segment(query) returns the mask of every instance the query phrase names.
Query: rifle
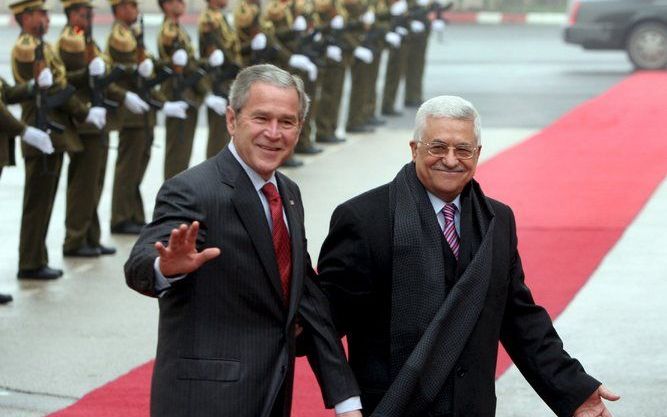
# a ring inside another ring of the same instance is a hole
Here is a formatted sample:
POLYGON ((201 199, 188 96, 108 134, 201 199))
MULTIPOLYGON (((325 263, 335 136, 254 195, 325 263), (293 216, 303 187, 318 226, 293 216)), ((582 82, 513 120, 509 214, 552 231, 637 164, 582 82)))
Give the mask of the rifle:
MULTIPOLYGON (((35 119, 35 127, 46 132, 54 132, 60 134, 64 132, 65 128, 63 125, 48 119, 48 112, 52 109, 62 106, 75 92, 74 87, 69 85, 50 95, 47 88, 36 86, 35 91, 35 102, 36 106, 35 119)), ((35 52, 35 57, 33 65, 33 76, 36 83, 40 73, 46 68, 46 61, 44 53, 44 42, 43 38, 45 30, 41 24, 38 30, 38 43, 35 52)), ((54 175, 55 173, 49 172, 46 155, 42 154, 43 174, 54 175)))

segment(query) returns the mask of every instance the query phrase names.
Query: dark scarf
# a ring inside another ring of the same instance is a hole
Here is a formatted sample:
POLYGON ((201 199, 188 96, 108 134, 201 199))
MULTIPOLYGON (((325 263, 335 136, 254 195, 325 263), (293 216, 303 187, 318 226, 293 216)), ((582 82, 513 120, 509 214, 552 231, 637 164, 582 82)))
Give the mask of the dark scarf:
POLYGON ((398 174, 392 183, 392 206, 394 210, 391 330, 391 354, 393 382, 372 416, 377 417, 421 416, 437 400, 452 369, 463 349, 481 312, 491 276, 490 256, 494 226, 493 212, 476 182, 472 180, 462 195, 462 222, 477 224, 481 241, 475 243, 476 253, 464 253, 467 243, 464 235, 462 259, 467 265, 449 291, 445 292, 445 262, 442 243, 442 233, 424 187, 417 178, 414 163, 408 163, 398 174))

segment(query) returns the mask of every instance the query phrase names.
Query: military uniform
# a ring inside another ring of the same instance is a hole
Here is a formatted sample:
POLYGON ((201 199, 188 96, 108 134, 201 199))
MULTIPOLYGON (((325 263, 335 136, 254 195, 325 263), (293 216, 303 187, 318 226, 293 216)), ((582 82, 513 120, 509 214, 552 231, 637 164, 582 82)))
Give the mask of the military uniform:
POLYGON ((337 62, 328 57, 324 60, 324 64, 320 69, 319 77, 321 86, 318 103, 318 108, 327 110, 318 112, 315 118, 316 128, 316 141, 322 143, 334 143, 343 141, 335 136, 337 128, 346 70, 346 64, 351 58, 351 52, 354 48, 351 43, 353 39, 342 29, 331 29, 331 20, 338 15, 345 17, 347 12, 334 0, 315 0, 314 25, 320 29, 330 40, 333 45, 340 47, 344 54, 341 62, 337 62))
MULTIPOLYGON (((101 197, 105 176, 108 153, 108 128, 102 131, 92 125, 85 123, 75 126, 83 149, 78 152, 72 152, 68 154, 70 161, 68 168, 67 199, 65 225, 66 230, 63 251, 65 255, 82 254, 87 250, 89 257, 100 253, 101 248, 112 251, 100 244, 101 231, 97 208, 101 197)), ((93 41, 91 45, 86 45, 86 37, 83 31, 68 24, 63 29, 57 43, 58 51, 67 71, 68 83, 78 88, 75 94, 83 103, 91 104, 92 90, 87 65, 89 60, 102 55, 100 50, 93 41)), ((118 87, 110 86, 106 92, 106 98, 116 102, 122 102, 125 92, 118 87)), ((93 7, 89 0, 63 0, 63 9, 78 5, 93 7)))
MULTIPOLYGON (((371 131, 372 129, 363 128, 366 123, 364 107, 367 102, 370 89, 371 64, 352 56, 350 58, 351 84, 346 131, 350 132, 371 131)), ((361 16, 367 11, 367 3, 363 0, 344 0, 343 5, 348 15, 348 19, 346 28, 348 33, 353 37, 352 46, 355 48, 359 46, 369 47, 370 45, 366 41, 369 27, 368 29, 361 21, 361 16)), ((373 61, 379 58, 374 54, 373 61)))
POLYGON ((370 3, 375 14, 376 20, 374 26, 375 35, 372 44, 374 51, 374 61, 370 64, 369 75, 369 89, 366 102, 364 106, 364 118, 366 122, 371 125, 382 125, 385 121, 376 117, 377 89, 377 81, 379 77, 379 72, 382 53, 385 47, 385 43, 384 36, 390 28, 390 15, 386 0, 374 0, 370 3))
MULTIPOLYGON (((396 97, 401 78, 404 76, 406 70, 408 53, 410 46, 410 34, 406 36, 402 36, 402 40, 399 48, 389 48, 385 77, 385 82, 382 103, 382 114, 391 116, 399 114, 395 108, 396 97)), ((408 31, 408 18, 407 13, 391 17, 391 30, 396 33, 398 27, 408 31)))
POLYGON ((16 119, 6 106, 6 104, 15 104, 30 99, 32 87, 29 83, 16 87, 9 86, 6 81, 0 77, 0 176, 4 166, 15 166, 15 137, 21 134, 26 129, 26 124, 20 120, 16 119))
POLYGON ((426 7, 417 5, 413 0, 411 0, 409 11, 413 20, 420 21, 424 25, 425 31, 418 33, 411 33, 410 46, 407 53, 405 79, 405 96, 404 101, 406 106, 413 107, 419 106, 423 100, 423 95, 422 88, 427 46, 430 35, 430 21, 428 18, 428 11, 426 7))
MULTIPOLYGON (((49 119, 60 124, 64 127, 63 133, 51 133, 51 139, 55 150, 54 154, 46 155, 36 149, 22 142, 22 151, 25 161, 25 183, 19 247, 19 278, 28 277, 30 271, 35 271, 48 267, 48 254, 45 242, 63 160, 63 152, 78 152, 84 149, 73 125, 73 117, 80 122, 85 121, 88 111, 88 107, 73 95, 67 102, 58 108, 48 112, 49 119)), ((12 70, 16 84, 24 84, 33 79, 33 70, 36 52, 40 39, 22 31, 12 50, 12 70)), ((43 47, 45 65, 53 72, 53 85, 49 90, 49 94, 65 88, 67 84, 65 66, 49 43, 44 40, 43 47)), ((44 10, 42 0, 26 0, 9 5, 15 15, 31 10, 44 10)), ((37 108, 35 102, 23 102, 22 107, 22 120, 31 125, 35 125, 37 108)))
MULTIPOLYGON (((240 43, 235 31, 228 22, 222 10, 209 7, 203 10, 198 22, 199 42, 199 53, 201 57, 208 57, 213 50, 219 49, 224 53, 225 61, 222 68, 213 71, 211 78, 211 89, 214 94, 228 99, 229 91, 234 78, 234 70, 241 67, 240 43), (221 71, 217 75, 215 71, 221 71)), ((229 143, 230 136, 227 130, 225 115, 220 115, 213 110, 209 108, 207 114, 209 129, 206 157, 209 158, 215 155, 229 143)))
MULTIPOLYGON (((191 157, 198 116, 198 110, 207 92, 206 80, 202 78, 197 84, 182 91, 180 97, 176 97, 177 81, 177 76, 172 76, 161 85, 161 92, 170 101, 184 100, 189 104, 186 119, 166 117, 166 143, 164 173, 165 180, 187 169, 191 157)), ((179 49, 184 49, 188 56, 188 63, 182 70, 182 78, 186 79, 194 74, 200 68, 195 56, 193 44, 187 32, 175 21, 165 16, 158 38, 158 46, 159 56, 162 65, 172 66, 171 62, 172 54, 179 49)), ((181 69, 173 68, 175 74, 181 69)))
MULTIPOLYGON (((123 108, 118 110, 119 128, 119 138, 112 195, 111 233, 120 232, 128 228, 145 224, 143 201, 140 190, 140 185, 144 177, 151 154, 151 149, 154 137, 153 132, 155 124, 155 111, 151 110, 143 114, 135 114, 123 108)), ((113 24, 108 38, 105 52, 112 64, 116 64, 134 67, 142 58, 143 51, 138 48, 137 36, 141 36, 138 29, 129 26, 117 19, 113 24)), ((127 72, 116 84, 121 88, 140 94, 137 74, 133 72, 127 72)), ((112 6, 120 3, 125 0, 108 0, 112 6)), ((152 91, 153 96, 157 95, 152 91)))

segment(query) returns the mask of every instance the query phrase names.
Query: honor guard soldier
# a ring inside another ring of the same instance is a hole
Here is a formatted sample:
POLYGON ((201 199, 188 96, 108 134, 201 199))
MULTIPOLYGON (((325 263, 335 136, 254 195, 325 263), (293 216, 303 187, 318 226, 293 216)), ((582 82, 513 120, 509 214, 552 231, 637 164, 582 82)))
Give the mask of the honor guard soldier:
POLYGON ((314 0, 314 14, 313 18, 315 26, 319 29, 328 40, 326 50, 326 57, 320 70, 321 86, 318 107, 327 111, 318 112, 315 118, 316 126, 316 142, 331 144, 342 142, 346 139, 337 137, 336 134, 345 78, 346 63, 353 48, 350 42, 350 37, 345 31, 345 11, 338 5, 337 0, 314 0))
POLYGON ((405 73, 410 37, 410 32, 407 27, 409 25, 408 12, 408 6, 406 0, 395 0, 390 4, 389 9, 391 16, 390 30, 400 36, 400 41, 397 46, 393 45, 389 49, 389 53, 386 66, 385 79, 382 102, 382 115, 389 116, 401 116, 400 112, 396 110, 395 105, 396 97, 400 81, 405 73))
POLYGON ((352 36, 353 56, 350 67, 351 73, 351 84, 346 131, 350 133, 372 133, 375 129, 365 124, 364 112, 363 108, 367 100, 368 93, 370 89, 370 71, 373 60, 378 58, 369 47, 367 36, 375 19, 373 11, 368 9, 366 0, 343 0, 343 6, 347 12, 348 18, 346 30, 352 36))
POLYGON ((404 102, 406 107, 418 107, 423 102, 423 80, 426 57, 426 52, 431 31, 442 32, 445 26, 442 14, 445 10, 452 6, 452 2, 444 5, 437 2, 441 0, 409 0, 409 7, 411 38, 410 47, 408 48, 405 78, 405 97, 404 102))
POLYGON ((195 57, 193 44, 188 34, 179 24, 179 19, 185 11, 185 5, 184 0, 157 0, 164 14, 164 20, 158 36, 158 47, 160 64, 170 67, 174 74, 161 85, 161 91, 167 99, 177 101, 185 101, 188 105, 185 119, 166 116, 166 143, 164 173, 164 179, 166 180, 187 169, 191 157, 198 116, 198 109, 208 92, 206 74, 195 57))
MULTIPOLYGON (((50 139, 47 133, 33 127, 26 125, 23 121, 16 119, 5 104, 14 104, 29 100, 34 99, 33 91, 34 87, 32 82, 16 87, 9 86, 4 79, 0 77, 0 177, 4 166, 15 166, 15 137, 20 135, 22 140, 26 142, 27 144, 42 150, 47 153, 53 152, 53 147, 50 139)), ((10 303, 13 299, 12 295, 0 293, 0 304, 10 303)))
POLYGON ((143 25, 135 26, 138 16, 138 6, 136 0, 109 0, 115 20, 107 40, 106 53, 112 64, 130 68, 116 84, 125 90, 124 108, 119 110, 119 137, 112 196, 111 232, 121 234, 139 234, 145 222, 144 208, 140 188, 150 157, 154 136, 155 110, 160 109, 167 115, 185 118, 187 105, 185 102, 165 102, 164 97, 153 89, 162 78, 154 75, 154 63, 144 44, 143 35, 143 25))
POLYGON ((238 71, 242 66, 240 52, 240 42, 235 31, 226 19, 223 10, 227 5, 227 0, 207 0, 207 7, 201 13, 198 24, 199 40, 199 52, 201 57, 206 57, 209 61, 209 65, 214 66, 209 75, 211 86, 211 94, 204 99, 207 106, 207 117, 209 130, 206 154, 207 159, 215 155, 229 143, 230 138, 226 125, 226 109, 228 102, 229 89, 238 71))
POLYGON ((53 48, 42 38, 48 30, 49 22, 48 13, 43 0, 22 0, 9 5, 22 32, 12 50, 12 69, 16 84, 24 84, 36 77, 37 84, 35 101, 22 103, 22 120, 42 130, 51 129, 51 137, 55 151, 49 155, 36 148, 22 144, 22 149, 25 161, 25 183, 19 247, 19 279, 56 279, 62 275, 62 271, 48 267, 48 254, 45 242, 63 160, 63 152, 80 152, 83 148, 71 119, 93 124, 98 130, 103 128, 106 122, 106 109, 99 107, 88 107, 73 95, 73 88, 67 85, 65 67, 53 48))
POLYGON ((376 113, 377 105, 377 81, 379 77, 379 71, 382 54, 386 46, 393 47, 397 41, 400 46, 400 36, 390 31, 390 15, 386 0, 371 0, 371 5, 375 14, 375 22, 372 27, 371 31, 370 48, 374 53, 375 58, 370 66, 369 75, 369 90, 367 96, 366 104, 363 106, 365 123, 371 126, 381 126, 386 124, 386 120, 382 118, 377 117, 376 113))
MULTIPOLYGON (((110 122, 102 132, 90 124, 77 124, 76 129, 83 149, 78 152, 72 152, 68 154, 70 160, 68 168, 67 199, 63 251, 64 257, 91 257, 114 254, 117 249, 100 244, 101 231, 97 210, 103 187, 107 162, 110 122)), ((92 38, 92 3, 88 0, 61 0, 67 19, 67 24, 63 29, 57 43, 58 52, 66 68, 68 83, 76 88, 75 96, 88 105, 103 106, 108 102, 122 103, 126 92, 110 83, 102 53, 92 38)))
POLYGON ((295 148, 296 153, 313 155, 323 151, 314 146, 311 138, 312 134, 311 121, 318 110, 314 104, 317 88, 318 71, 313 59, 320 58, 315 56, 317 48, 313 46, 316 40, 308 34, 308 24, 304 15, 293 16, 292 11, 296 11, 295 3, 276 0, 270 0, 266 6, 264 17, 272 25, 275 37, 291 53, 286 70, 292 71, 302 78, 306 94, 311 98, 311 105, 304 121, 298 142, 295 148), (312 55, 306 54, 312 51, 312 55))

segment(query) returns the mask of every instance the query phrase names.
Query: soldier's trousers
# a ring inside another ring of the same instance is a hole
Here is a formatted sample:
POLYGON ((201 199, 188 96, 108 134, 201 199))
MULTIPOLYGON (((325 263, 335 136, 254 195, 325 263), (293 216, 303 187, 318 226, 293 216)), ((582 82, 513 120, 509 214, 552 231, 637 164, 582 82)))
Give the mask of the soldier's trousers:
POLYGON ((305 119, 295 150, 297 151, 308 148, 312 146, 312 122, 317 116, 318 105, 316 97, 319 76, 317 81, 310 81, 307 73, 299 74, 301 76, 304 82, 304 88, 306 93, 310 99, 310 107, 305 119))
POLYGON ((368 100, 368 96, 370 89, 371 64, 367 64, 357 59, 355 59, 351 66, 351 79, 350 100, 348 112, 347 129, 364 125, 367 121, 365 114, 364 107, 368 100))
POLYGON ((425 66, 426 52, 428 44, 429 31, 413 36, 408 49, 406 66, 405 104, 420 104, 423 99, 423 79, 425 66))
POLYGON ((142 127, 125 127, 120 130, 119 135, 118 153, 116 161, 112 197, 112 212, 111 223, 112 227, 124 222, 131 222, 141 224, 145 223, 143 203, 140 191, 140 186, 147 168, 150 157, 153 140, 153 128, 151 127, 147 130, 142 127))
POLYGON ((99 246, 101 231, 97 210, 103 188, 108 152, 108 133, 94 134, 81 134, 80 138, 83 145, 83 151, 68 153, 70 161, 68 168, 66 216, 65 221, 66 233, 62 251, 72 251, 87 245, 94 247, 99 246))
POLYGON ((325 111, 318 111, 315 118, 316 124, 316 137, 326 137, 335 135, 338 123, 338 119, 344 84, 346 67, 343 63, 336 63, 332 61, 328 61, 328 65, 321 70, 321 87, 318 108, 325 111))
POLYGON ((19 270, 31 270, 40 268, 48 265, 48 252, 46 246, 46 239, 61 170, 63 158, 63 153, 57 151, 50 155, 25 157, 25 177, 22 215, 19 242, 19 270))
POLYGON ((385 84, 383 93, 382 108, 382 113, 391 113, 395 111, 395 105, 396 97, 400 81, 405 72, 408 47, 407 42, 403 41, 399 48, 389 48, 389 53, 386 70, 385 79, 385 84))
POLYGON ((187 169, 189 166, 198 116, 198 108, 189 107, 187 111, 187 119, 181 119, 166 117, 166 143, 164 173, 164 179, 166 180, 187 169))
POLYGON ((226 115, 220 115, 208 107, 207 112, 207 117, 209 130, 206 154, 206 158, 208 159, 214 156, 222 150, 230 141, 230 136, 227 130, 226 121, 226 115))
POLYGON ((379 77, 380 62, 382 54, 382 50, 380 50, 375 54, 373 62, 370 64, 369 75, 369 91, 368 91, 366 104, 364 106, 364 116, 367 121, 371 119, 375 116, 376 111, 377 93, 377 81, 379 77))

